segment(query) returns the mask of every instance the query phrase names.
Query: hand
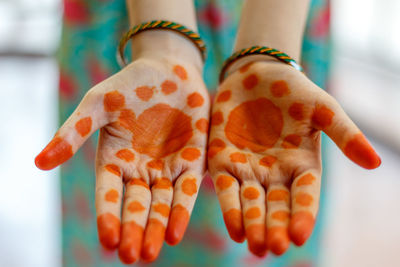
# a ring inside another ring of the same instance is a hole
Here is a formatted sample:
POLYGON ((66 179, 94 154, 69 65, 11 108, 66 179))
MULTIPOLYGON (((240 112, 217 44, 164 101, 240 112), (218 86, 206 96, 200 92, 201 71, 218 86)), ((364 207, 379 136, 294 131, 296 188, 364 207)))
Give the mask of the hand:
POLYGON ((119 256, 124 263, 133 263, 140 257, 146 261, 154 261, 158 255, 164 240, 173 245, 181 241, 189 219, 205 169, 205 148, 207 140, 209 109, 209 97, 199 71, 192 65, 180 63, 170 58, 155 59, 138 59, 113 76, 89 90, 78 107, 56 134, 54 138, 35 159, 37 167, 44 170, 49 170, 68 160, 94 131, 101 127, 96 159, 96 199, 97 223, 100 242, 108 249, 119 248, 119 256), (122 220, 122 229, 120 232, 120 218, 123 196, 122 220))
POLYGON ((321 178, 320 131, 324 131, 336 144, 348 158, 364 168, 371 169, 378 167, 381 162, 379 157, 361 132, 332 97, 310 81, 304 74, 287 65, 274 61, 268 61, 246 65, 229 76, 221 85, 216 96, 211 119, 211 129, 208 150, 208 167, 218 195, 226 226, 232 239, 240 243, 247 237, 249 250, 260 257, 266 254, 267 249, 278 255, 283 254, 289 246, 291 240, 297 245, 302 245, 311 234, 318 208, 321 178))

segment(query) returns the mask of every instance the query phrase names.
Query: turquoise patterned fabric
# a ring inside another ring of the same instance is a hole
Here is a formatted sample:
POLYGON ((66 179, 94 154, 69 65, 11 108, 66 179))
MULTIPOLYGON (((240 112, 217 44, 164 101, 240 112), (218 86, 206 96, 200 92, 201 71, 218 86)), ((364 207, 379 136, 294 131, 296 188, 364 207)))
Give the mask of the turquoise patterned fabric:
MULTIPOLYGON (((59 95, 60 99, 60 123, 64 122, 73 111, 87 90, 91 87, 119 70, 115 57, 116 50, 120 36, 128 29, 128 21, 125 4, 125 0, 64 0, 63 34, 59 51, 60 77, 59 95)), ((301 249, 293 246, 283 257, 275 258, 271 254, 261 260, 248 252, 246 243, 238 244, 231 241, 225 228, 217 199, 210 178, 204 179, 193 213, 189 227, 183 240, 178 246, 170 247, 165 244, 158 260, 151 265, 139 263, 135 266, 259 266, 282 267, 303 267, 318 266, 323 221, 325 184, 323 180, 321 207, 317 225, 310 240, 301 249)), ((124 266, 118 259, 117 253, 104 250, 98 242, 96 224, 94 197, 95 182, 94 163, 97 136, 93 136, 72 159, 61 167, 62 218, 62 254, 64 266, 124 266)), ((240 15, 242 1, 230 0, 195 0, 200 34, 204 39, 208 47, 208 55, 204 73, 206 83, 211 93, 217 86, 217 76, 222 63, 232 52, 232 48, 240 15)), ((309 77, 322 88, 326 88, 329 68, 329 0, 312 0, 303 47, 303 56, 302 63, 309 77)))

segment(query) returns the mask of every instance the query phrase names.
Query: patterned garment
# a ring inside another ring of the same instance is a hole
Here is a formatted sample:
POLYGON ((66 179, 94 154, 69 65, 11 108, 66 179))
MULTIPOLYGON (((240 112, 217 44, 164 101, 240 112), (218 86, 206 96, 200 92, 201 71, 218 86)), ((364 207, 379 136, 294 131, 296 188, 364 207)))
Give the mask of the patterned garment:
MULTIPOLYGON (((120 37, 129 27, 124 0, 64 0, 64 24, 61 45, 59 52, 60 70, 60 122, 64 122, 73 111, 88 89, 119 70, 115 57, 116 49, 120 37)), ((313 234, 305 246, 299 248, 292 246, 284 256, 277 258, 269 254, 264 260, 253 256, 248 252, 246 243, 238 244, 230 240, 224 225, 218 201, 210 177, 204 179, 193 213, 190 224, 183 240, 178 246, 170 247, 165 244, 158 260, 149 266, 239 266, 300 267, 318 266, 320 250, 321 221, 324 210, 324 181, 322 185, 322 195, 320 213, 313 234)), ((94 196, 95 183, 94 162, 97 136, 93 136, 73 158, 61 167, 62 213, 62 249, 64 266, 124 266, 118 259, 117 253, 106 251, 101 248, 97 236, 94 196)), ((236 0, 195 0, 200 34, 208 45, 208 55, 204 73, 205 82, 212 93, 217 86, 217 77, 223 61, 231 54, 240 14, 242 1, 236 0)), ((303 47, 302 64, 311 80, 323 88, 327 86, 329 51, 329 0, 312 0, 303 47)), ((140 263, 135 266, 146 265, 140 263)))

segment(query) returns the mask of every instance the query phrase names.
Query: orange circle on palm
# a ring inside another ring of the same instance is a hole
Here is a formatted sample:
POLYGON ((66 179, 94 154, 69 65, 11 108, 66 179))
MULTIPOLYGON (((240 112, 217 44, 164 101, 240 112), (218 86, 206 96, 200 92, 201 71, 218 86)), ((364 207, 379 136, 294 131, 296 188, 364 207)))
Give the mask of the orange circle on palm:
POLYGON ((135 119, 133 113, 130 113, 131 118, 120 118, 120 124, 132 132, 132 145, 133 149, 142 154, 146 154, 153 158, 162 158, 175 152, 183 148, 193 135, 193 130, 191 124, 191 117, 181 111, 166 104, 161 103, 147 109, 135 119))
POLYGON ((283 126, 283 116, 281 110, 269 100, 266 98, 261 98, 254 100, 245 102, 235 108, 229 115, 225 130, 225 134, 229 141, 237 147, 241 149, 247 148, 254 152, 261 152, 274 146, 274 145, 280 138, 283 126))

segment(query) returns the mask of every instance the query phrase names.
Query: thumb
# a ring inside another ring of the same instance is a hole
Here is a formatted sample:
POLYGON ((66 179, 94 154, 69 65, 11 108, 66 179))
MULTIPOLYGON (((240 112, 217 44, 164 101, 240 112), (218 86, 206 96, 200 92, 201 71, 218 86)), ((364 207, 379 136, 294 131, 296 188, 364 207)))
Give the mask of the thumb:
POLYGON ((312 114, 312 121, 314 128, 324 131, 336 144, 348 158, 357 164, 367 169, 375 169, 382 163, 380 158, 359 128, 354 123, 347 115, 334 98, 324 92, 323 91, 324 96, 322 98, 324 101, 316 103, 312 114))

